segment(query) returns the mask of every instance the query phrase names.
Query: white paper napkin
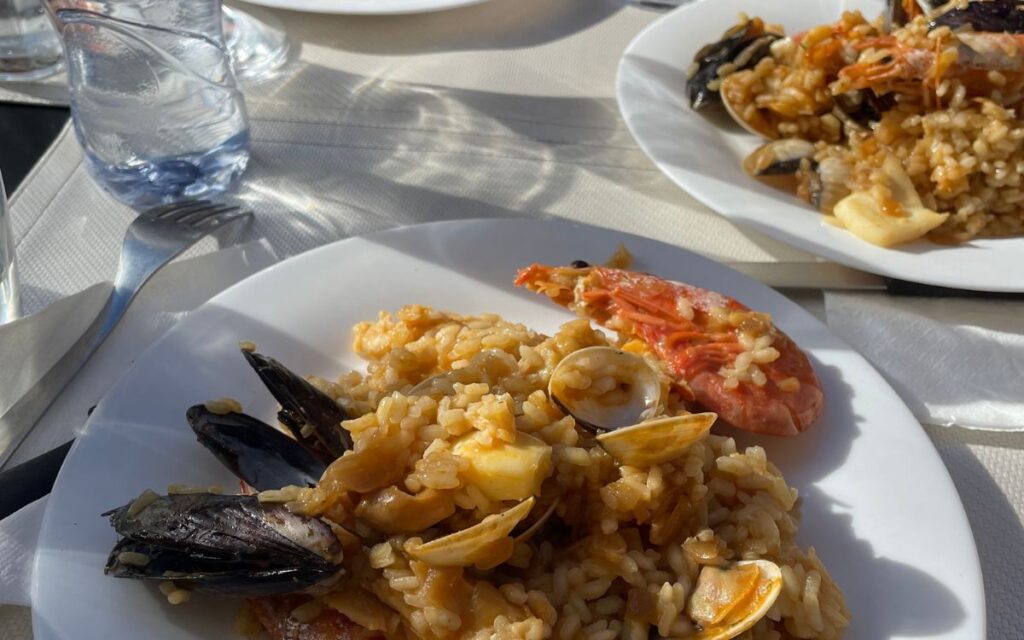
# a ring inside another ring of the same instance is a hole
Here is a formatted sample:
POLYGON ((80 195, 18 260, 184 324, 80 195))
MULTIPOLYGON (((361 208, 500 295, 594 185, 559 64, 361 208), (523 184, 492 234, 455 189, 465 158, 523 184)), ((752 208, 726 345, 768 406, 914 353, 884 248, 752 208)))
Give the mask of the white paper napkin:
MULTIPOLYGON (((59 300, 38 313, 0 327, 0 363, 17 363, 17 366, 0 366, 0 415, 8 410, 34 386, 83 334, 100 312, 107 300, 112 288, 111 283, 104 282, 95 285, 75 295, 59 300)), ((0 429, 0 453, 16 445, 21 433, 9 433, 0 429)))
MULTIPOLYGON (((119 325, 105 343, 71 382, 16 450, 7 465, 12 466, 42 453, 72 438, 85 422, 88 412, 143 350, 190 311, 227 287, 277 261, 277 255, 265 240, 259 240, 231 248, 177 261, 158 272, 142 290, 119 325)), ((33 353, 46 355, 32 356, 41 361, 56 361, 71 342, 60 330, 81 331, 80 323, 58 323, 52 317, 54 307, 59 305, 56 315, 69 311, 84 312, 97 296, 98 286, 69 297, 18 323, 33 326, 37 324, 59 331, 30 330, 23 327, 0 327, 0 362, 21 361, 8 358, 23 358, 33 353)), ((208 251, 217 244, 209 239, 199 249, 208 251)), ((84 321, 87 326, 95 313, 84 321)))
POLYGON ((922 423, 990 430, 1024 430, 1024 302, 957 298, 919 298, 890 296, 883 294, 850 294, 828 293, 825 297, 828 324, 833 331, 852 345, 884 375, 922 423))
POLYGON ((0 604, 30 606, 30 590, 35 548, 47 498, 43 497, 0 521, 0 604))

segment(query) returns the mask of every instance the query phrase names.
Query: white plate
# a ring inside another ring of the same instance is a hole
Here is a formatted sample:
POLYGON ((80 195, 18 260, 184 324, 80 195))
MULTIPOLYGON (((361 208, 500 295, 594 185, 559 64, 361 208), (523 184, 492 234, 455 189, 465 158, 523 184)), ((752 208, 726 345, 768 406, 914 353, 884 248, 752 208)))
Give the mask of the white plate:
POLYGON ((423 303, 463 313, 493 312, 548 332, 572 316, 539 296, 511 287, 516 268, 534 262, 565 263, 575 259, 602 261, 623 241, 638 257, 637 268, 727 293, 756 309, 767 311, 811 355, 826 392, 826 412, 815 427, 795 439, 742 438, 761 443, 803 497, 800 543, 814 545, 844 591, 854 618, 847 640, 906 638, 983 640, 985 623, 983 587, 973 538, 955 488, 929 440, 898 397, 869 364, 800 307, 762 285, 709 260, 656 241, 558 221, 500 220, 448 222, 400 229, 335 243, 272 267, 221 294, 190 315, 140 357, 96 409, 61 472, 45 513, 33 587, 33 621, 37 640, 136 640, 143 628, 147 639, 225 638, 235 606, 230 600, 197 600, 177 609, 168 605, 152 585, 104 577, 101 567, 116 538, 100 512, 128 502, 147 487, 160 491, 171 482, 232 485, 233 479, 195 440, 182 415, 189 405, 213 397, 234 396, 253 414, 272 420, 274 402, 238 353, 238 341, 247 339, 300 372, 332 376, 344 369, 364 366, 350 350, 351 325, 407 303, 423 303))
POLYGON ((486 2, 488 0, 246 0, 252 4, 297 11, 329 14, 373 15, 425 13, 450 9, 486 2))
POLYGON ((685 73, 696 51, 736 22, 740 11, 784 26, 787 33, 796 33, 813 25, 836 21, 843 9, 859 9, 872 18, 880 12, 882 3, 877 0, 827 0, 782 2, 778 0, 698 0, 666 15, 643 30, 626 49, 618 70, 617 95, 623 117, 641 147, 667 176, 718 213, 787 243, 845 265, 906 280, 951 287, 990 291, 1024 291, 1024 279, 1019 271, 1024 250, 1024 237, 974 240, 959 246, 947 246, 921 241, 888 250, 874 246, 823 222, 822 216, 796 196, 755 181, 744 173, 739 162, 760 143, 756 137, 740 129, 724 114, 707 116, 691 111, 685 92, 685 73))

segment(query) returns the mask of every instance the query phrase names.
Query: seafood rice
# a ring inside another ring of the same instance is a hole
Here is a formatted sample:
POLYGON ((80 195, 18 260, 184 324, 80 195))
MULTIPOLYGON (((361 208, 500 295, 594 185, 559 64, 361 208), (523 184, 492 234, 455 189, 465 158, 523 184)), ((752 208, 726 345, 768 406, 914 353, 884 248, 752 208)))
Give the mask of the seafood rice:
MULTIPOLYGON (((739 450, 731 438, 708 434, 676 460, 643 468, 622 467, 556 407, 546 392, 552 369, 570 352, 609 342, 585 320, 569 321, 550 338, 495 316, 462 317, 413 306, 356 327, 355 350, 368 361, 368 374, 353 372, 323 387, 359 418, 345 423, 374 478, 365 482, 380 485, 380 470, 393 469, 389 484, 414 494, 429 488, 450 495, 458 511, 453 519, 468 524, 508 508, 465 479, 469 463, 452 451, 469 433, 485 443, 513 443, 525 433, 551 447, 551 474, 540 487, 534 514, 555 507, 551 528, 557 532, 517 543, 505 563, 483 574, 466 568, 435 567, 409 556, 410 536, 396 535, 353 557, 352 577, 331 598, 335 607, 356 582, 389 606, 379 619, 390 637, 608 638, 695 637, 695 624, 685 612, 702 567, 728 566, 740 560, 768 559, 782 567, 783 588, 773 609, 754 628, 750 638, 839 638, 849 619, 840 592, 811 548, 805 552, 795 544, 797 492, 788 485, 760 446, 739 450), (455 383, 443 397, 411 397, 401 393, 428 377, 453 368, 471 370, 472 383, 455 383)), ((337 510, 340 494, 329 469, 318 488, 301 491, 294 504, 304 513, 321 514, 337 510)), ((355 520, 354 531, 367 540, 381 537, 372 525, 355 520)), ((674 397, 665 412, 682 411, 674 397)))
POLYGON ((719 94, 718 98, 741 125, 769 141, 743 164, 755 177, 796 172, 796 193, 829 216, 827 220, 876 245, 889 246, 923 237, 947 244, 976 238, 1024 234, 1024 192, 1020 181, 1024 168, 1024 131, 1019 114, 1024 91, 1024 24, 1016 2, 954 0, 925 16, 913 0, 889 0, 887 14, 870 21, 858 12, 846 12, 835 22, 782 38, 782 28, 744 17, 740 24, 751 24, 748 43, 759 33, 775 34, 769 54, 743 69, 723 64, 710 86, 719 94), (783 143, 788 138, 813 143, 805 146, 783 143))
POLYGON ((225 426, 247 435, 266 427, 226 399, 189 409, 189 419, 201 441, 259 493, 249 496, 147 494, 110 514, 121 537, 106 568, 113 576, 157 579, 171 603, 184 602, 193 588, 250 596, 236 623, 248 635, 317 640, 358 637, 409 639, 626 639, 668 638, 770 640, 786 638, 840 639, 850 619, 841 593, 812 548, 802 549, 795 540, 799 522, 798 497, 759 445, 740 449, 732 438, 710 433, 716 414, 698 411, 654 351, 611 337, 584 317, 564 323, 550 337, 495 315, 461 316, 414 304, 354 327, 354 349, 367 363, 366 372, 352 371, 332 380, 309 378, 309 384, 245 344, 246 357, 282 404, 281 422, 298 425, 296 440, 312 439, 316 416, 292 403, 301 396, 305 408, 329 397, 349 418, 341 423, 352 444, 344 454, 286 455, 296 468, 294 486, 279 486, 288 473, 277 456, 260 462, 276 474, 258 477, 227 440, 225 426), (192 528, 228 513, 243 515, 232 534, 233 560, 253 561, 244 574, 224 570, 218 551, 205 547, 197 561, 208 574, 194 577, 166 559, 181 547, 174 537, 182 527, 193 545, 192 528), (242 528, 296 558, 301 567, 282 568, 243 539, 242 528), (175 509, 182 515, 164 538, 153 534, 175 509))

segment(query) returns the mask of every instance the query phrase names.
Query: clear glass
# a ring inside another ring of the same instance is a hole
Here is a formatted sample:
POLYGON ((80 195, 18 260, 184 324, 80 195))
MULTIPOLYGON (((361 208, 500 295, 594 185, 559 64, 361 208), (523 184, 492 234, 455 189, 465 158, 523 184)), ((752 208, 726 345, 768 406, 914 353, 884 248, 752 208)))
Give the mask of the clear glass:
POLYGON ((106 2, 91 0, 46 0, 59 26, 66 54, 73 124, 92 176, 116 198, 139 208, 183 199, 209 197, 233 188, 248 164, 250 142, 248 121, 243 98, 233 74, 223 35, 220 0, 114 0, 106 2))
POLYGON ((39 1, 35 0, 0 0, 0 81, 20 81, 35 80, 54 74, 63 68, 61 44, 39 1))
POLYGON ((242 83, 257 83, 276 77, 278 72, 288 61, 290 48, 284 28, 279 21, 266 11, 258 14, 226 6, 223 9, 224 20, 223 26, 226 43, 231 55, 235 75, 242 83))
POLYGON ((17 288, 16 268, 14 240, 8 214, 2 178, 0 175, 0 325, 20 317, 20 301, 17 288))

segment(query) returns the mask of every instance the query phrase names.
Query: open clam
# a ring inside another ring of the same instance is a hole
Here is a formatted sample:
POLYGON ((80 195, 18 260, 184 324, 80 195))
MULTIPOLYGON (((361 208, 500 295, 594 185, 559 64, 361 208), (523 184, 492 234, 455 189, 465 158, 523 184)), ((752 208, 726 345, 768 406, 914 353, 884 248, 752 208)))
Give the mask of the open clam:
POLYGON ((743 162, 743 167, 748 174, 755 177, 795 174, 804 160, 813 160, 816 149, 814 144, 808 141, 796 138, 788 138, 768 142, 751 153, 743 162))
POLYGON ((664 403, 661 375, 642 357, 610 347, 589 347, 570 353, 556 366, 549 381, 549 395, 561 409, 572 416, 581 427, 596 434, 598 443, 620 463, 631 466, 648 466, 662 463, 676 458, 708 432, 718 416, 714 413, 689 414, 651 419, 663 409, 664 403))
POLYGON ((851 193, 846 183, 850 175, 850 170, 840 158, 834 157, 827 157, 819 162, 803 164, 797 172, 798 189, 797 194, 805 198, 821 212, 831 214, 836 204, 851 193))
POLYGON ((697 584, 687 606, 687 613, 701 627, 694 640, 729 640, 738 636, 752 627, 768 613, 782 589, 782 572, 778 565, 766 560, 741 561, 726 569, 706 565, 699 574, 697 584))
POLYGON ((594 433, 609 431, 632 425, 655 415, 663 405, 661 376, 642 357, 613 348, 597 346, 580 349, 564 357, 553 370, 549 382, 549 396, 564 411, 572 416, 580 426, 594 433))
POLYGON ((735 122, 748 132, 765 139, 772 140, 776 139, 780 136, 774 126, 747 96, 747 91, 742 80, 739 76, 730 75, 721 80, 719 89, 723 106, 735 122))
POLYGON ((520 522, 530 513, 536 501, 532 497, 503 512, 486 517, 479 523, 466 529, 424 543, 418 538, 412 538, 406 544, 406 550, 413 558, 434 566, 467 566, 474 565, 481 569, 493 568, 510 558, 515 544, 509 535, 516 526, 520 522))
POLYGON ((550 519, 555 513, 558 507, 559 501, 555 499, 548 507, 537 519, 524 530, 516 535, 514 539, 516 543, 522 543, 528 541, 545 526, 550 519))
POLYGON ((717 418, 715 412, 674 416, 652 420, 598 435, 597 440, 610 455, 623 464, 638 467, 644 467, 663 463, 676 458, 685 452, 689 447, 706 435, 717 418))

